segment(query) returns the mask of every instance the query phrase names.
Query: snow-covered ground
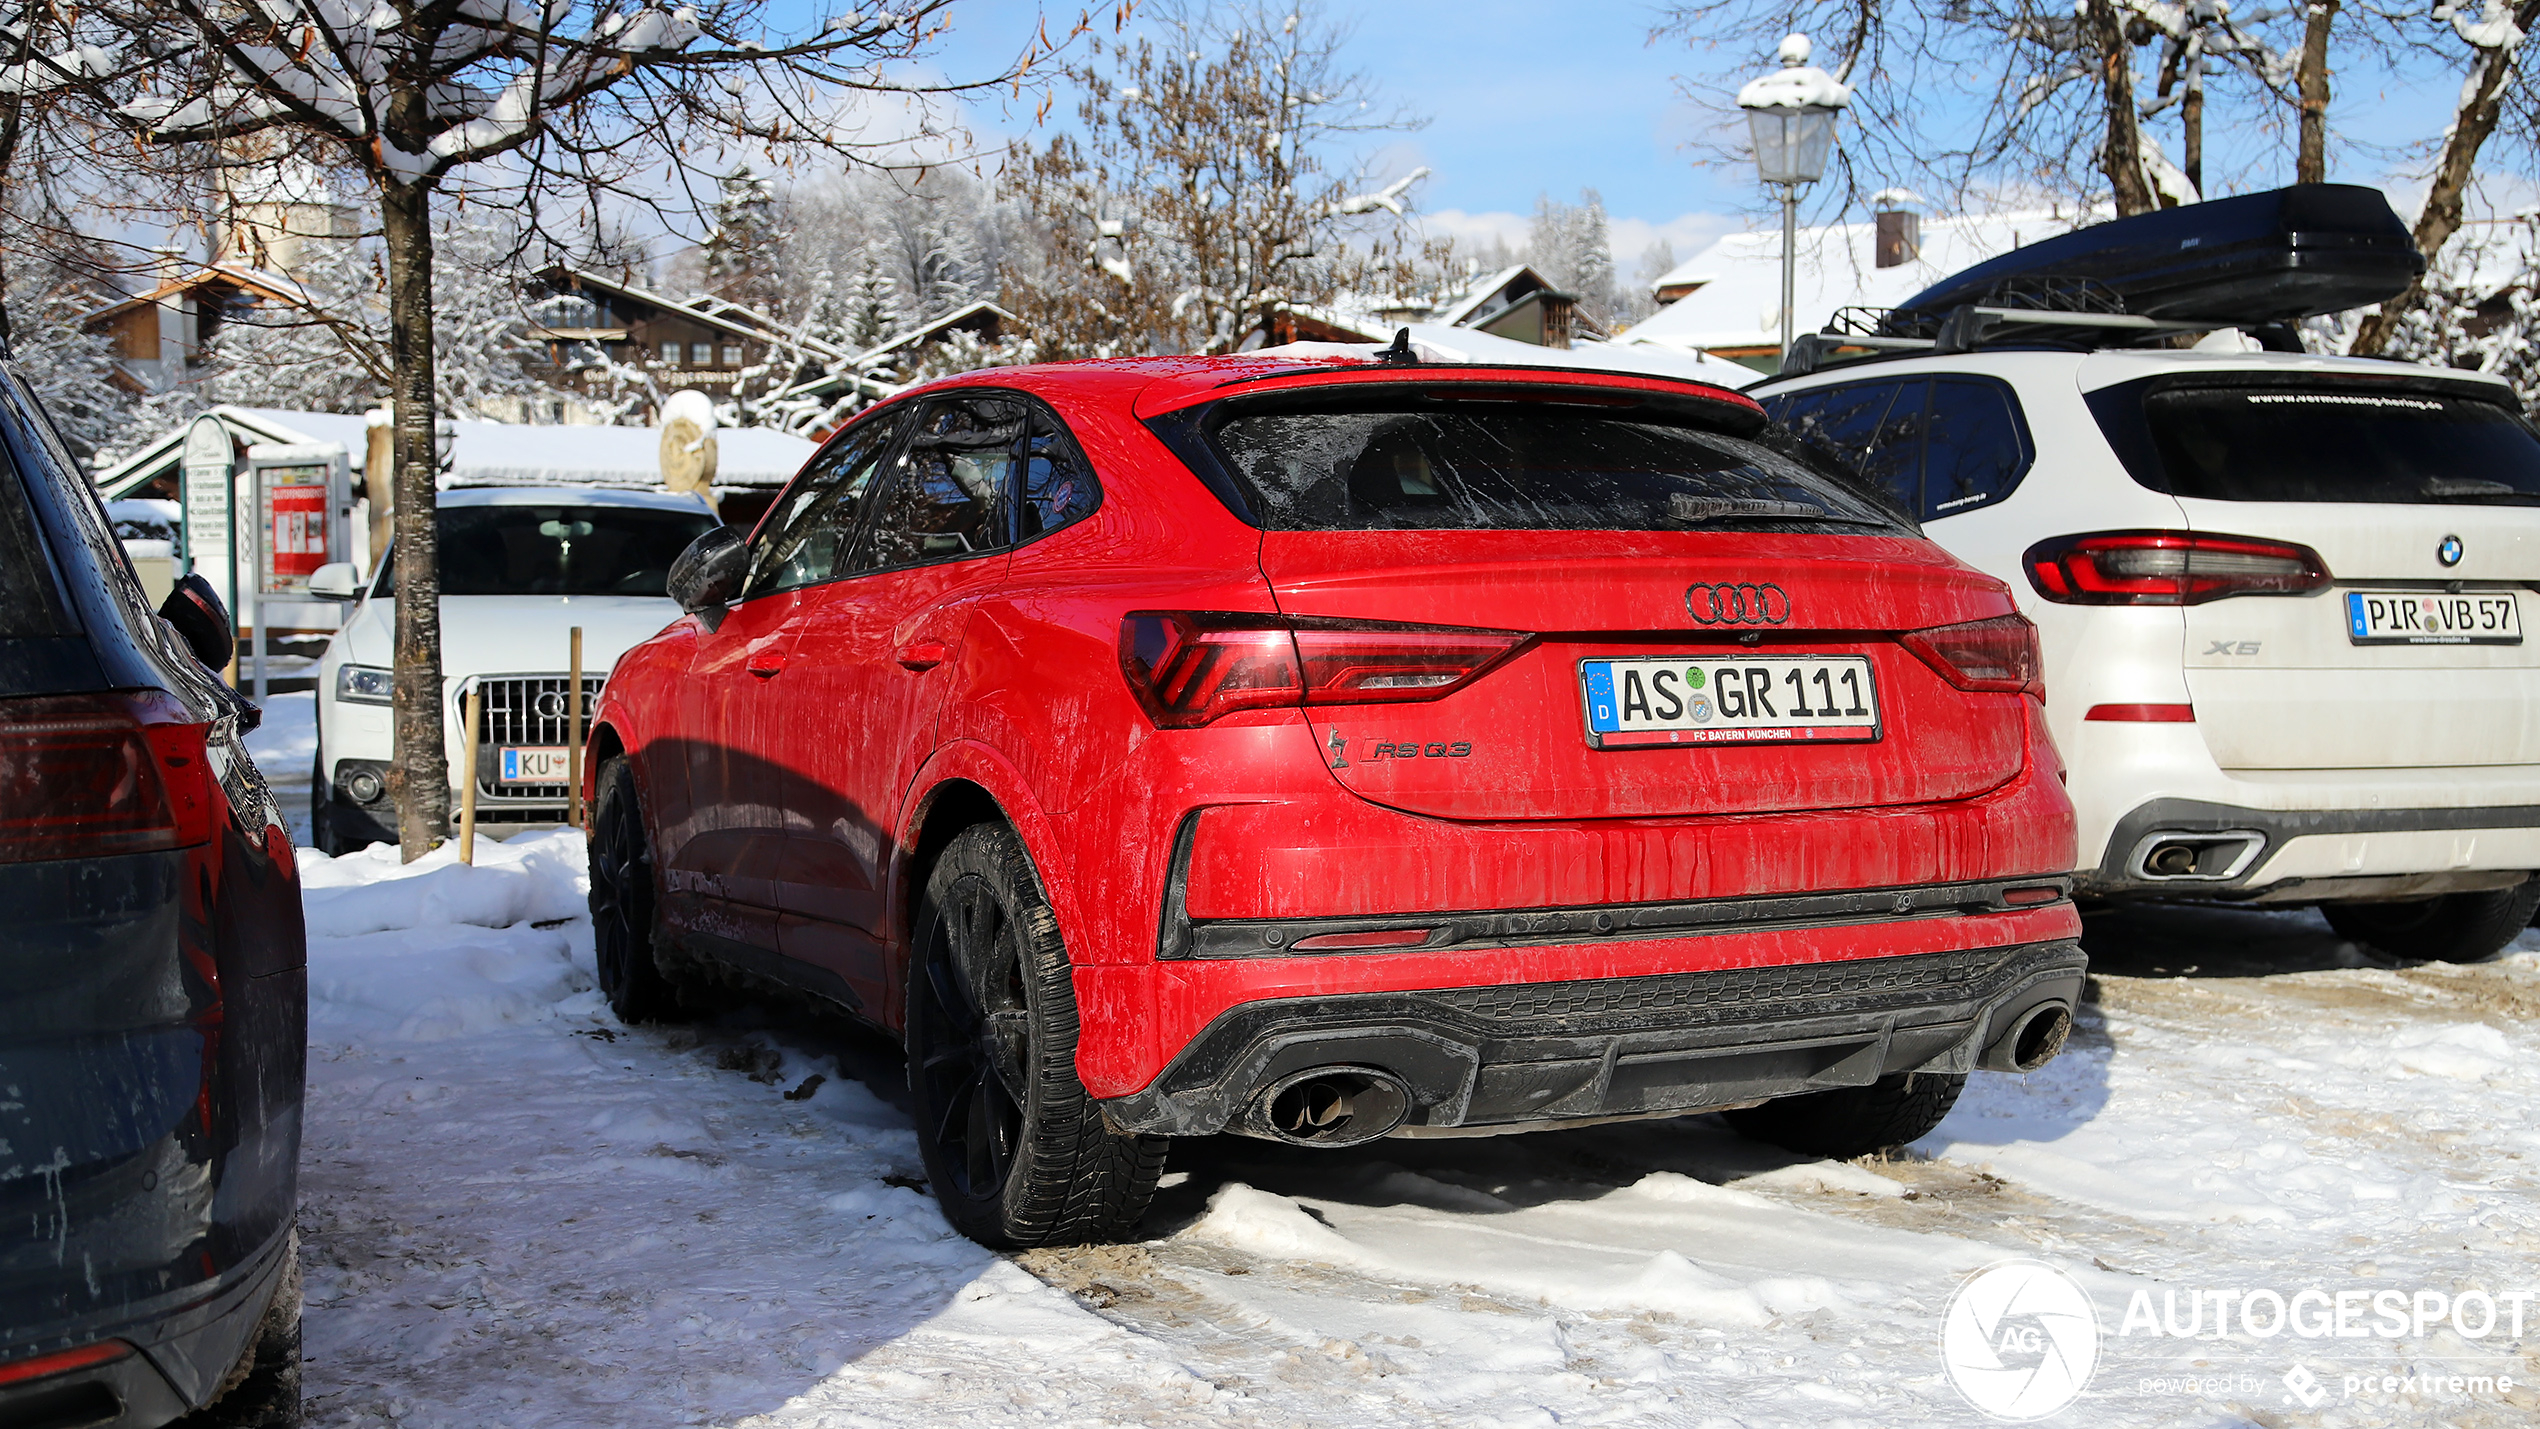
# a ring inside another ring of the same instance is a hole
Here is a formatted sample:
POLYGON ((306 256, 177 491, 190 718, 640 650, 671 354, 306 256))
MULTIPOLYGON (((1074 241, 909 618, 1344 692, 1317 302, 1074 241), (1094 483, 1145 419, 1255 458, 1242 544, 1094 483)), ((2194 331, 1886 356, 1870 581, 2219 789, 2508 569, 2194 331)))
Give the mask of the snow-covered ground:
MULTIPOLYGON (((2059 1423, 2103 1425, 2526 1425, 2540 1412, 2540 1295, 2513 1334, 2503 1306, 2540 1287, 2540 939, 2484 966, 2378 967, 2308 914, 2159 911, 2093 917, 2096 999, 2065 1057, 2033 1077, 1979 1076, 1950 1120, 1900 1159, 1812 1164, 1741 1141, 1713 1118, 1312 1153, 1229 1137, 1179 1144, 1142 1244, 997 1257, 951 1234, 927 1197, 891 1048, 851 1025, 765 1010, 694 1029, 622 1029, 595 994, 579 840, 551 832, 400 866, 390 850, 302 862, 311 935, 312 1053, 303 1214, 312 1421, 348 1425, 1536 1424, 1827 1425, 1986 1424, 1942 1372, 1942 1310, 1966 1273, 2013 1256, 2046 1261, 2084 1284, 2104 1329, 2096 1378, 2059 1423), (2140 1319, 2241 1304, 2251 1291, 2352 1301, 2348 1336, 2171 1337, 2140 1319), (2448 1306, 2484 1291, 2498 1323, 2447 1322, 2448 1306), (2379 1292, 2397 1292, 2398 1337, 2372 1330, 2379 1292), (2450 1376, 2510 1377, 2515 1387, 2454 1390, 2450 1376)), ((258 746, 293 748, 284 706, 258 746)))

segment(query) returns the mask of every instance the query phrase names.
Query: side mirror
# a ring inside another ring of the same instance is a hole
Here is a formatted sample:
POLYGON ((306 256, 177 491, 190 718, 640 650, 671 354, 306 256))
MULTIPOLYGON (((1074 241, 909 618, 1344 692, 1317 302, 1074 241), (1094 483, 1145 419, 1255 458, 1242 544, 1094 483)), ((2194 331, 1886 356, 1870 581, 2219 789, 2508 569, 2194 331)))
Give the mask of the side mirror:
POLYGON ((234 627, 229 612, 213 586, 200 573, 190 573, 178 580, 158 610, 201 664, 216 673, 228 667, 234 652, 234 627))
POLYGON ((357 570, 351 562, 332 562, 320 566, 309 576, 307 587, 308 594, 315 598, 334 601, 357 601, 360 597, 360 584, 357 570))
POLYGON ((743 535, 731 526, 717 526, 700 535, 672 564, 667 581, 667 592, 685 612, 698 615, 711 629, 718 625, 725 607, 739 594, 746 572, 748 552, 743 535))

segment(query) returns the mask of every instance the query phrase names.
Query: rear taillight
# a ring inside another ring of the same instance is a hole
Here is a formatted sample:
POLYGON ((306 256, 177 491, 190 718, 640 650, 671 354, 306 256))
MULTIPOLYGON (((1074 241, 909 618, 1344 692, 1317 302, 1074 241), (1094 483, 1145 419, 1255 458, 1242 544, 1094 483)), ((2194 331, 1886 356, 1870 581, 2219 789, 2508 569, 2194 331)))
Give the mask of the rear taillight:
POLYGON ((1907 633, 1900 642, 1958 688, 1966 691, 2022 693, 2043 696, 2042 665, 2034 627, 2024 616, 2013 615, 1907 633))
POLYGON ((1469 683, 1524 644, 1529 636, 1513 632, 1207 612, 1133 612, 1123 620, 1119 655, 1124 676, 1152 720, 1161 728, 1194 728, 1240 710, 1315 705, 1416 702, 1437 699, 1469 683))
POLYGON ((2030 547, 2023 564, 2037 593, 2057 603, 2109 605, 2190 605, 2235 596, 2303 593, 2329 585, 2332 577, 2318 554, 2305 546, 2253 538, 2168 531, 2128 531, 2057 537, 2030 547))
POLYGON ((164 694, 149 692, 0 700, 0 862, 21 862, 171 849, 201 842, 209 836, 212 804, 203 724, 191 722, 184 708, 164 694))

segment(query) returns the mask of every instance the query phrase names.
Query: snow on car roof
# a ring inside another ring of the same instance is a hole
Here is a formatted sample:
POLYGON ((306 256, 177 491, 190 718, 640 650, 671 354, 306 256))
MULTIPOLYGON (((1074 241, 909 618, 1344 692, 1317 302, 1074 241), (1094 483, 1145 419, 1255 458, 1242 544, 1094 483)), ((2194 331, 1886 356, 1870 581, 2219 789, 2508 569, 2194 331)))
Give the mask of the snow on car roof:
POLYGON ((585 506, 633 507, 713 514, 703 498, 694 493, 670 493, 576 486, 457 487, 439 492, 438 506, 576 505, 585 506))

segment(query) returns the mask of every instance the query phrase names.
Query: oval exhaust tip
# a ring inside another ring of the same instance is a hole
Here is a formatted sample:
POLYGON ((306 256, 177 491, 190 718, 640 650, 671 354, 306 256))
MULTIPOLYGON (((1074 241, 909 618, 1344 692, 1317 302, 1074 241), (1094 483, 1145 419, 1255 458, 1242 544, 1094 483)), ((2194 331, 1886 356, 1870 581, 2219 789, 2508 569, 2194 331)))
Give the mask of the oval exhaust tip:
POLYGON ((2056 1057, 2065 1046, 2073 1023, 2068 1005, 2056 1000, 2027 1009, 2013 1026, 1995 1039, 1982 1055, 1979 1065, 1988 1070, 2028 1073, 2037 1070, 2056 1057))
POLYGON ((1333 1148, 1352 1146, 1384 1136, 1405 1121, 1412 1103, 1408 1087, 1396 1076, 1378 1067, 1335 1066, 1311 1069, 1282 1078, 1263 1093, 1259 1103, 1259 1119, 1264 1129, 1275 1139, 1294 1145, 1333 1148))

